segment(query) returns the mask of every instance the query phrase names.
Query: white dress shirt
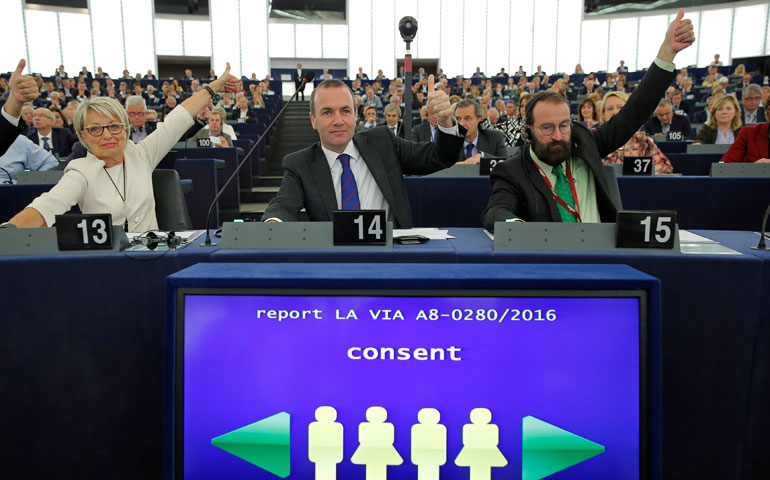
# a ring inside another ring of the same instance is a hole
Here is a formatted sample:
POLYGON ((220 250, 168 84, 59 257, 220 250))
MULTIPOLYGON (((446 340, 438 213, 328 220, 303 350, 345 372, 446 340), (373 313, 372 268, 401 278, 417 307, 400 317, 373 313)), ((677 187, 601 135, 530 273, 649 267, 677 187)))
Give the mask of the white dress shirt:
MULTIPOLYGON (((363 210, 386 210, 386 216, 389 210, 389 206, 376 183, 374 178, 356 147, 353 141, 350 141, 345 149, 343 153, 350 155, 350 167, 356 182, 361 208, 363 210)), ((338 207, 341 206, 341 184, 342 165, 338 158, 339 154, 328 149, 322 146, 322 149, 330 168, 338 207)))

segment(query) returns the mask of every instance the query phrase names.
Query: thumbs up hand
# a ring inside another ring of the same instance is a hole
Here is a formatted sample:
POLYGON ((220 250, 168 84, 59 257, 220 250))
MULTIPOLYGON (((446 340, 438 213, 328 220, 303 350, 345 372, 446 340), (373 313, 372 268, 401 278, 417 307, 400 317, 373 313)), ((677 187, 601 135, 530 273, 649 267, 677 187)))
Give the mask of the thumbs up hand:
POLYGON ((427 108, 429 114, 434 113, 437 117, 438 123, 445 128, 450 128, 454 126, 454 122, 452 118, 452 110, 448 95, 446 93, 443 89, 435 90, 435 80, 433 75, 428 76, 428 99, 427 108))
POLYGON ((684 19, 684 9, 681 7, 674 21, 670 25, 667 31, 665 39, 658 55, 660 59, 668 62, 672 62, 675 55, 694 43, 695 37, 692 23, 690 19, 684 19))
POLYGON ((37 99, 39 95, 39 91, 35 79, 28 75, 23 75, 22 72, 26 65, 26 61, 21 59, 16 68, 9 81, 9 85, 11 92, 4 107, 7 113, 14 117, 19 117, 22 105, 27 102, 37 99))

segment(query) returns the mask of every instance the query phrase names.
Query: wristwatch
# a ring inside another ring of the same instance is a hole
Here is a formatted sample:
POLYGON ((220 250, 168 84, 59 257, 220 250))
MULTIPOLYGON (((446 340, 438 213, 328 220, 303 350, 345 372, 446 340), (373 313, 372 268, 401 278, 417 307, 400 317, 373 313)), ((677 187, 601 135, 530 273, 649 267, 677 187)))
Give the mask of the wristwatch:
POLYGON ((0 223, 0 228, 17 228, 16 225, 13 224, 9 222, 5 222, 1 224, 0 223))

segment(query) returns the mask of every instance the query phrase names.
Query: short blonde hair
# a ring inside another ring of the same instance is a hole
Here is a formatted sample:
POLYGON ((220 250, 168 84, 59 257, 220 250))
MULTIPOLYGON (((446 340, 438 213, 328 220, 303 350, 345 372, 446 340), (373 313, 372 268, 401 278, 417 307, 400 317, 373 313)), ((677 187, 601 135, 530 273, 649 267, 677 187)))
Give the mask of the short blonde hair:
POLYGON ((725 95, 717 99, 709 110, 709 119, 707 123, 708 126, 715 129, 719 127, 717 125, 716 114, 717 110, 723 106, 724 104, 729 102, 733 105, 735 112, 730 128, 732 130, 736 130, 742 126, 741 115, 741 108, 735 96, 731 94, 729 95, 725 95))
POLYGON ((107 97, 97 97, 88 99, 79 104, 76 110, 73 122, 76 133, 82 145, 90 152, 90 148, 83 138, 83 132, 85 128, 85 124, 88 113, 92 111, 104 116, 116 119, 123 125, 124 134, 127 141, 129 136, 129 121, 128 116, 125 110, 117 100, 107 97))
POLYGON ((210 114, 216 114, 220 116, 220 120, 223 122, 227 119, 227 115, 223 107, 215 107, 211 110, 210 114))
POLYGON ((602 99, 600 108, 601 112, 599 119, 600 123, 604 123, 604 115, 606 108, 606 103, 608 99, 612 97, 616 97, 620 99, 624 102, 628 102, 627 101, 629 97, 629 94, 625 92, 611 91, 606 93, 602 99))

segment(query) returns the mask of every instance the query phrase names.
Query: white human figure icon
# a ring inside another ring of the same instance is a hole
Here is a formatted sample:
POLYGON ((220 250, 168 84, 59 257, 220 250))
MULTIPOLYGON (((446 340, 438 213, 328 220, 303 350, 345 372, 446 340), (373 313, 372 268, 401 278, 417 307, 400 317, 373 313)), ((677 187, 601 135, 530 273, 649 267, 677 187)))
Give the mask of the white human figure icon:
POLYGON ((439 466, 446 464, 447 434, 446 426, 438 424, 440 417, 439 411, 433 408, 423 408, 418 413, 418 424, 413 425, 411 429, 411 460, 418 468, 418 480, 439 480, 439 466))
POLYGON ((401 465, 404 461, 394 447, 395 434, 393 424, 387 422, 387 410, 382 407, 374 406, 367 409, 366 416, 367 421, 359 424, 359 446, 351 458, 352 464, 366 465, 366 480, 387 480, 387 465, 401 465))
POLYGON ((335 480, 337 473, 337 464, 343 460, 343 425, 337 422, 337 410, 327 405, 316 408, 315 415, 316 421, 309 424, 308 431, 308 455, 311 462, 315 463, 315 480, 335 480))
POLYGON ((470 480, 491 480, 491 467, 503 467, 508 464, 507 460, 499 449, 499 429, 497 425, 491 424, 491 411, 485 408, 475 408, 470 413, 471 423, 463 425, 463 447, 455 461, 456 465, 470 467, 470 480))

